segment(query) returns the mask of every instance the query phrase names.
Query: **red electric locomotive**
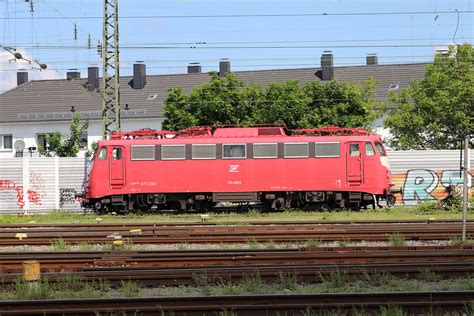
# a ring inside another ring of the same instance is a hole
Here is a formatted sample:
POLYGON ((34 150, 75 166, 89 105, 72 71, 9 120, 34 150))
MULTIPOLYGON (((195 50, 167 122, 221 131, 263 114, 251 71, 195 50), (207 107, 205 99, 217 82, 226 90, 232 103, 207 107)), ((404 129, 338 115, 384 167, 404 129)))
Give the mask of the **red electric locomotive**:
POLYGON ((391 175, 385 150, 379 136, 362 129, 324 128, 288 131, 284 126, 254 126, 250 127, 220 126, 192 128, 177 132, 145 130, 112 134, 111 140, 99 141, 82 197, 82 206, 99 211, 125 211, 159 209, 196 210, 207 210, 223 202, 258 205, 269 209, 334 207, 359 209, 368 205, 374 206, 382 199, 389 205, 394 203, 391 187, 391 175))

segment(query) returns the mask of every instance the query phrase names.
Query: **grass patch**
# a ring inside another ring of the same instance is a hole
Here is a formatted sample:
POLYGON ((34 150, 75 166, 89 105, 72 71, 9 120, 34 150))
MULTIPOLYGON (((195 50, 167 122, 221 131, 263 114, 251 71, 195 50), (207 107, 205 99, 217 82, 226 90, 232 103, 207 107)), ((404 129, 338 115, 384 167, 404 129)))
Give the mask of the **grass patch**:
MULTIPOLYGON (((415 207, 396 206, 390 209, 382 209, 358 211, 351 211, 347 210, 318 212, 314 211, 288 210, 280 212, 264 213, 256 209, 252 209, 246 212, 240 213, 211 212, 209 222, 219 223, 230 222, 240 222, 244 225, 250 221, 326 221, 339 220, 351 221, 364 220, 397 220, 420 219, 427 220, 431 217, 447 219, 461 219, 461 214, 447 210, 441 210, 434 207, 435 203, 429 202, 425 202, 415 207)), ((4 224, 25 224, 33 220, 39 224, 49 224, 96 223, 96 219, 97 215, 93 213, 80 213, 55 210, 50 213, 42 215, 38 214, 18 215, 4 214, 0 215, 0 221, 4 224)), ((200 218, 194 214, 163 213, 161 214, 151 214, 105 215, 101 215, 103 224, 110 223, 114 223, 179 222, 200 222, 200 218)), ((468 216, 469 219, 474 219, 474 213, 471 211, 468 216)))
POLYGON ((123 296, 128 297, 137 297, 140 295, 141 289, 138 283, 134 281, 129 280, 127 281, 121 281, 121 285, 119 289, 119 291, 123 296))
POLYGON ((406 242, 404 236, 398 233, 394 233, 390 235, 389 235, 388 239, 389 243, 389 245, 395 247, 399 247, 406 246, 406 242))
POLYGON ((71 244, 70 244, 62 238, 60 237, 51 241, 51 246, 54 252, 55 251, 66 251, 70 249, 71 248, 71 244))
POLYGON ((317 247, 321 246, 322 242, 320 240, 310 239, 309 239, 304 242, 304 247, 317 247))

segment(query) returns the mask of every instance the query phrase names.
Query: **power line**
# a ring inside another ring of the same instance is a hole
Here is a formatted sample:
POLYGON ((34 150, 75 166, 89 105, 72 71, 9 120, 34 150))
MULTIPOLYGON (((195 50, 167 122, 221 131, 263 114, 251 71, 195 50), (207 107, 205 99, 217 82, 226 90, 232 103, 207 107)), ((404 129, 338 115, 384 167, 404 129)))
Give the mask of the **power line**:
MULTIPOLYGON (((256 17, 260 18, 265 17, 315 17, 338 16, 373 16, 380 15, 378 16, 393 15, 411 15, 456 14, 458 13, 455 11, 394 11, 390 12, 356 12, 334 13, 329 13, 325 12, 319 13, 293 13, 271 14, 231 14, 209 15, 137 15, 121 16, 120 19, 172 19, 195 18, 251 18, 256 17)), ((41 17, 35 17, 35 19, 47 20, 62 19, 103 19, 103 16, 89 16, 71 17, 65 16, 61 17, 51 16, 45 16, 41 17)), ((28 19, 25 17, 18 17, 14 18, 10 17, 0 17, 0 19, 15 19, 19 20, 28 19)), ((473 13, 474 10, 460 10, 459 13, 473 13)))

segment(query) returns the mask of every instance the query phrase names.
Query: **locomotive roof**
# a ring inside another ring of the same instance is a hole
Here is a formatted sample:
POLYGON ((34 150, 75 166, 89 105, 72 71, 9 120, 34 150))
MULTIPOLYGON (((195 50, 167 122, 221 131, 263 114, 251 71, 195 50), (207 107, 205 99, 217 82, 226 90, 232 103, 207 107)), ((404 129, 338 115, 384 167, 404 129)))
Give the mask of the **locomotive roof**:
POLYGON ((363 129, 355 128, 342 128, 334 127, 292 130, 288 130, 285 126, 281 125, 268 126, 262 125, 253 127, 222 126, 212 127, 214 126, 195 127, 176 132, 165 131, 145 130, 117 133, 112 134, 112 140, 106 141, 112 144, 149 143, 207 143, 211 140, 217 143, 234 142, 257 142, 314 141, 315 137, 322 141, 344 141, 349 139, 359 141, 370 140, 380 140, 380 136, 363 129))

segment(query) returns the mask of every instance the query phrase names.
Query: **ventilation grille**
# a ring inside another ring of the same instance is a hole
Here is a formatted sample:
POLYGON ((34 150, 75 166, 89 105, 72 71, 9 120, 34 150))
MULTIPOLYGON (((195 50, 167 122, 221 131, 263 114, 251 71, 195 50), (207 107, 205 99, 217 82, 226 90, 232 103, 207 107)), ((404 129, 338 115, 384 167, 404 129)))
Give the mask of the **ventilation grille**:
POLYGON ((278 150, 276 142, 275 144, 254 144, 253 149, 253 157, 256 158, 277 158, 278 154, 278 150))
POLYGON ((205 145, 192 145, 192 159, 215 159, 216 157, 216 145, 214 144, 207 144, 205 145))
POLYGON ((285 158, 291 158, 308 157, 308 143, 285 143, 284 146, 284 154, 285 158))
POLYGON ((328 143, 315 143, 315 156, 318 157, 339 157, 340 155, 340 145, 338 142, 332 143, 326 142, 328 143))
POLYGON ((185 145, 162 145, 161 150, 161 158, 164 160, 176 160, 185 159, 185 145))

